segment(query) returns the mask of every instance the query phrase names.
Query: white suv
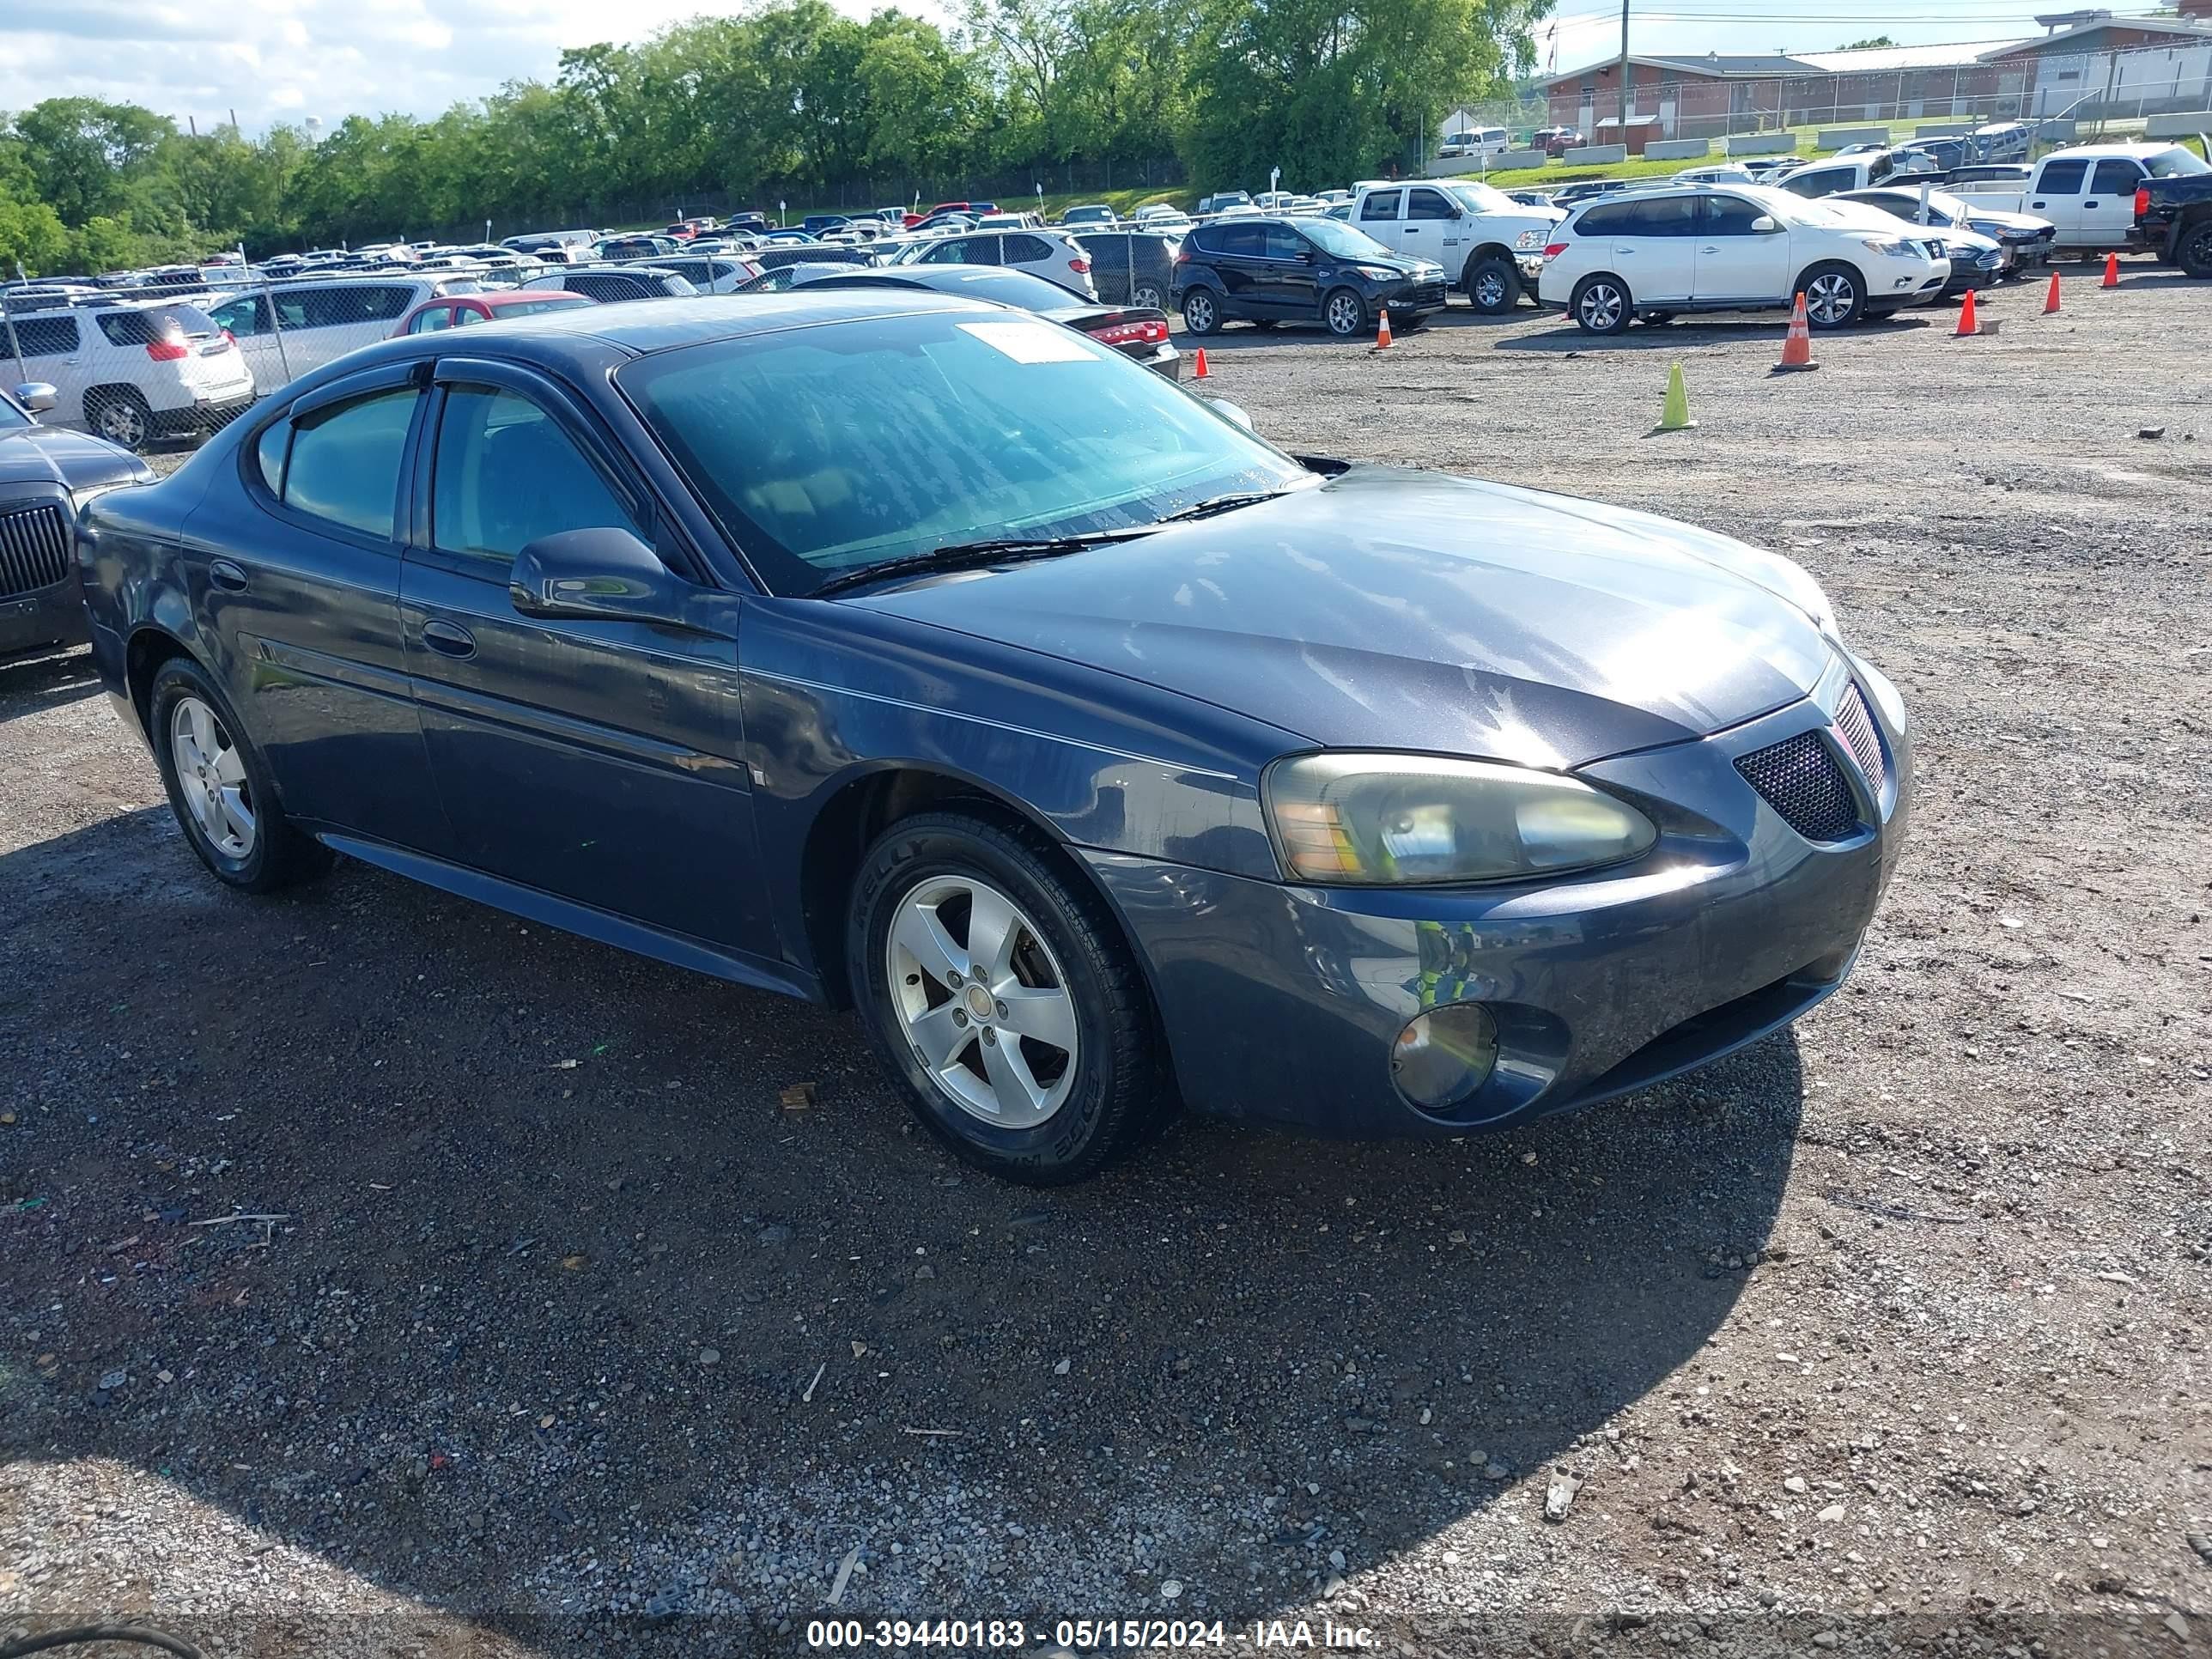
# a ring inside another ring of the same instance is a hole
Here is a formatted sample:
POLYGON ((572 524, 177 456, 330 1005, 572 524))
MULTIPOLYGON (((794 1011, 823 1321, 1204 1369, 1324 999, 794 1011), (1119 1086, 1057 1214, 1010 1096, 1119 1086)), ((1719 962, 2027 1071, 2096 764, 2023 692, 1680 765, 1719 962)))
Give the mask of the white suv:
POLYGON ((1057 229, 1032 228, 1002 232, 976 230, 908 245, 890 260, 894 264, 991 264, 1024 270, 1066 289, 1081 299, 1096 301, 1097 297, 1088 253, 1073 237, 1057 229))
POLYGON ((1626 192, 1590 201, 1559 228, 1547 249, 1538 295, 1547 308, 1567 311, 1584 331, 1606 336, 1624 331, 1634 318, 1660 323, 1686 311, 1741 311, 1788 307, 1802 292, 1815 328, 1839 328, 1940 296, 1951 272, 1942 240, 1891 219, 1886 225, 1864 209, 1809 201, 1774 188, 1691 186, 1626 192))
POLYGON ((175 301, 145 303, 100 302, 13 313, 0 333, 0 352, 19 359, 27 381, 51 383, 57 393, 52 410, 55 422, 81 426, 127 449, 137 450, 158 436, 217 428, 252 404, 255 395, 253 375, 231 338, 199 307, 175 301))

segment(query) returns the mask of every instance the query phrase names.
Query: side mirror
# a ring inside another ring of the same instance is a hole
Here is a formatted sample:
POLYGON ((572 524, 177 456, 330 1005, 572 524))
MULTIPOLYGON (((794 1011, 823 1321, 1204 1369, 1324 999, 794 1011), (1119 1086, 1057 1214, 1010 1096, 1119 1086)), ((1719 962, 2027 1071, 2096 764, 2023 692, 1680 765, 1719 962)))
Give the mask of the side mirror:
POLYGON ((1752 222, 1750 228, 1753 234, 1765 234, 1778 233, 1781 228, 1772 216, 1760 215, 1752 222))
POLYGON ((14 392, 16 400, 27 410, 34 414, 50 410, 55 407, 59 398, 55 385, 44 382, 26 382, 15 386, 14 392))
POLYGON ((1256 433, 1252 416, 1242 406, 1224 399, 1213 398, 1206 400, 1213 410, 1248 433, 1256 433))
POLYGON ((695 617, 699 592, 670 573, 650 548, 628 528, 603 526, 559 532, 530 543, 516 556, 510 577, 510 599, 518 614, 549 619, 627 621, 710 632, 695 617))

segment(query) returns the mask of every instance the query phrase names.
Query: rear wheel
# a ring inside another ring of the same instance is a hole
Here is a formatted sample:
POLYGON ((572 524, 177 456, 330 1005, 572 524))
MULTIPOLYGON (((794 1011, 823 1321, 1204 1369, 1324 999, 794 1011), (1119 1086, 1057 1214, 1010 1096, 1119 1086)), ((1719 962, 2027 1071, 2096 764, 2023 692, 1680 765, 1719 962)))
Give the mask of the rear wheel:
POLYGON ((188 659, 176 658, 163 665, 154 680, 149 700, 149 730, 173 811, 193 848, 212 873, 229 886, 252 892, 275 891, 324 872, 332 860, 327 850, 291 826, 278 804, 264 765, 210 677, 188 659))
POLYGON ((1137 307, 1164 310, 1166 297, 1163 289, 1156 283, 1139 282, 1132 290, 1131 303, 1137 307))
POLYGON ((1182 302, 1182 314, 1186 330, 1194 336, 1206 336, 1217 331, 1221 324, 1218 303, 1211 290, 1201 288, 1192 289, 1187 293, 1182 302))
POLYGON ((1494 255, 1474 262, 1467 270, 1463 287, 1472 304, 1481 313, 1497 315, 1512 311, 1521 295, 1518 276, 1513 263, 1500 256, 1494 255))
POLYGON ((1603 275, 1584 278, 1575 289, 1570 301, 1570 309, 1578 326, 1585 332, 1602 336, 1615 336, 1627 330, 1632 313, 1632 296, 1626 284, 1616 276, 1603 275))
POLYGON ((1006 1179, 1035 1185, 1064 1184, 1088 1178, 1138 1143, 1170 1097, 1147 989, 1114 921, 1096 895, 1067 878, 1041 838, 963 813, 925 814, 895 824, 866 854, 852 900, 848 951, 855 1001, 881 1056, 903 1085, 908 1104, 927 1127, 959 1157, 1006 1179))
POLYGON ((2187 276, 2197 279, 2212 278, 2212 217, 2209 217, 2184 230, 2176 246, 2175 261, 2187 276))
POLYGON ((1358 292, 1346 287, 1331 291, 1325 298, 1322 309, 1323 319, 1330 333, 1340 337, 1355 337, 1365 332, 1367 319, 1366 307, 1358 292))
POLYGON ((1796 288, 1806 296, 1808 325, 1814 328, 1826 330, 1848 327, 1860 320, 1866 308, 1866 287, 1862 275, 1854 268, 1838 261, 1817 265, 1807 271, 1796 288))

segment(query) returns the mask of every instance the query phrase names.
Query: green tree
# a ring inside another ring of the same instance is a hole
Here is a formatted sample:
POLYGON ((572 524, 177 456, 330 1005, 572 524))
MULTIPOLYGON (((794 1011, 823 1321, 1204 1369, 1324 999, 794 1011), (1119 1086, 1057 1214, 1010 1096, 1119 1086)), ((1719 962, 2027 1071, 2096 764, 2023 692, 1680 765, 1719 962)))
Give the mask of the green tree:
POLYGON ((53 209, 43 201, 18 199, 0 194, 0 274, 36 276, 60 270, 68 257, 68 231, 53 209))

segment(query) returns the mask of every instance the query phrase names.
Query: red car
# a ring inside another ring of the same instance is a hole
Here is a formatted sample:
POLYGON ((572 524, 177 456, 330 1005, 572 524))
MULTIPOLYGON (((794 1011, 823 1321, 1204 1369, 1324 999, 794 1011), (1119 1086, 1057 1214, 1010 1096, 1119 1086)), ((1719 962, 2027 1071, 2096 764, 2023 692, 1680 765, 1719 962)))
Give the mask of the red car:
POLYGON ((402 319, 392 337, 476 324, 504 317, 514 317, 593 304, 586 295, 542 289, 514 289, 441 297, 420 303, 402 319))
POLYGON ((954 212, 974 216, 999 211, 996 203, 957 201, 940 203, 923 212, 909 212, 904 216, 904 226, 910 228, 939 214, 954 212))

